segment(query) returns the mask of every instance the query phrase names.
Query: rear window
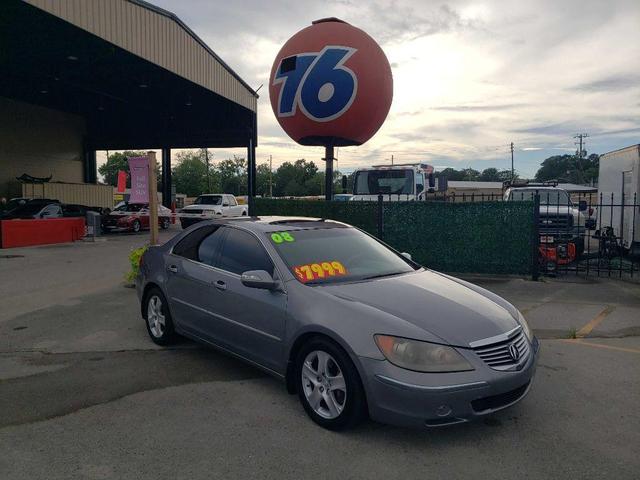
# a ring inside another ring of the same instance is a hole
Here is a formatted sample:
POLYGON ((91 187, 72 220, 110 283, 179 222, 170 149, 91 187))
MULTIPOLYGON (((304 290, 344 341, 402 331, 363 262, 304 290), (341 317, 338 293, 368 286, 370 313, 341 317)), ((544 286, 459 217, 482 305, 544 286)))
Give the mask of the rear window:
POLYGON ((376 240, 354 228, 338 227, 330 228, 311 229, 273 232, 266 234, 268 239, 272 243, 287 266, 301 283, 310 284, 325 284, 363 280, 396 275, 413 272, 417 267, 376 240))

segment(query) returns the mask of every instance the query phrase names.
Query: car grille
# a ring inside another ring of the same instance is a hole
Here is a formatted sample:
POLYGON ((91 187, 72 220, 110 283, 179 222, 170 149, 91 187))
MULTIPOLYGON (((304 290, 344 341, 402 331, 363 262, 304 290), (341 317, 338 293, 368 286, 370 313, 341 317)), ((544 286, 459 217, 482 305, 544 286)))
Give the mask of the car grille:
POLYGON ((517 366, 523 364, 527 359, 530 353, 529 344, 522 330, 519 330, 516 335, 512 338, 498 342, 492 344, 474 348, 474 350, 483 361, 492 368, 498 370, 512 370, 517 366), (514 360, 510 353, 509 346, 514 345, 518 352, 517 358, 514 360))
POLYGON ((559 230, 571 228, 573 224, 573 216, 564 214, 562 215, 540 215, 539 223, 539 227, 540 231, 551 230, 559 230))
POLYGON ((202 214, 204 210, 200 209, 186 209, 182 211, 182 213, 195 214, 202 214))
POLYGON ((513 390, 500 394, 473 400, 471 403, 473 410, 478 413, 501 408, 513 403, 520 399, 526 392, 529 385, 529 381, 526 384, 513 390))

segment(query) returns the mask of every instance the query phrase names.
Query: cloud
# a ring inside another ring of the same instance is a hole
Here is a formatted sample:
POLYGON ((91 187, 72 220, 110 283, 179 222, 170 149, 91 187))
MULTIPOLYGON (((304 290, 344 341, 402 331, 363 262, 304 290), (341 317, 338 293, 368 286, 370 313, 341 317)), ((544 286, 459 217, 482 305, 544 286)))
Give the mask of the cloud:
POLYGON ((445 111, 456 112, 473 112, 500 111, 511 110, 525 107, 528 105, 519 103, 513 103, 515 104, 492 105, 447 105, 434 107, 430 107, 431 110, 445 111))
POLYGON ((636 88, 640 88, 640 75, 624 73, 626 74, 614 75, 584 83, 576 85, 573 89, 589 92, 610 92, 621 91, 636 88))

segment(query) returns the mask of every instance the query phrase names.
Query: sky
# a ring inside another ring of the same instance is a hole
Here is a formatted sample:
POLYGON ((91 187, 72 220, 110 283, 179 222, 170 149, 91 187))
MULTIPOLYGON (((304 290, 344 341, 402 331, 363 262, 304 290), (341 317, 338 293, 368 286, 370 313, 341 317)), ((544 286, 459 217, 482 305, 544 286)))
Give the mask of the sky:
MULTIPOLYGON (((588 0, 468 1, 401 1, 331 0, 327 1, 221 0, 150 0, 155 4, 176 14, 254 89, 264 85, 259 92, 257 162, 265 162, 272 154, 274 169, 282 162, 305 158, 321 165, 322 148, 299 146, 280 128, 270 106, 268 92, 269 73, 276 54, 288 38, 317 19, 336 16, 366 31, 380 44, 391 64, 394 82, 394 97, 389 115, 378 133, 363 146, 338 149, 339 170, 350 171, 357 167, 390 162, 392 154, 396 163, 427 162, 439 168, 510 168, 509 142, 515 145, 515 169, 523 177, 533 177, 541 161, 550 156, 575 152, 575 133, 589 133, 585 146, 589 153, 603 153, 640 142, 640 3, 636 0, 592 1, 588 0)), ((217 159, 246 151, 215 151, 217 159)))

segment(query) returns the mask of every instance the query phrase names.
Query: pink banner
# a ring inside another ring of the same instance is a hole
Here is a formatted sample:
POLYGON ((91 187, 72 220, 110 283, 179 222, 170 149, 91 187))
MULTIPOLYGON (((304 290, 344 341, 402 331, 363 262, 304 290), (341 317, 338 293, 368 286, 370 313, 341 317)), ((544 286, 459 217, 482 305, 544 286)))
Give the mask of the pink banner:
POLYGON ((149 203, 149 168, 148 157, 134 157, 132 158, 128 158, 131 182, 131 192, 129 200, 129 203, 149 203))

